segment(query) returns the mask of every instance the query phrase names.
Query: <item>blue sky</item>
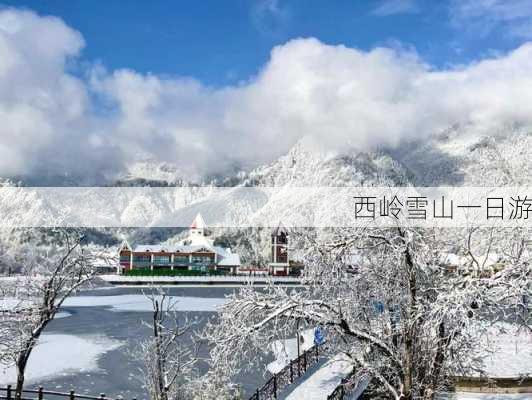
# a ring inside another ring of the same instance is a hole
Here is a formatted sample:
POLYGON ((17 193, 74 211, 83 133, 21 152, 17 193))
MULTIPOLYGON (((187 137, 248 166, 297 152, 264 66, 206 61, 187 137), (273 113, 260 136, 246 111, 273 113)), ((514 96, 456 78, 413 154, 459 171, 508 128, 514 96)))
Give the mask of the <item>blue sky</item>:
POLYGON ((266 63, 273 47, 299 37, 315 37, 327 44, 340 44, 365 50, 378 46, 400 46, 416 50, 424 61, 437 68, 469 62, 493 53, 509 51, 527 39, 527 32, 511 35, 507 25, 522 19, 519 13, 504 20, 497 20, 490 12, 489 3, 503 3, 491 0, 474 0, 478 7, 462 12, 463 16, 457 17, 458 2, 433 0, 275 0, 192 0, 180 1, 160 0, 156 1, 130 0, 82 1, 78 0, 4 1, 4 5, 28 8, 42 15, 58 16, 83 35, 86 43, 81 58, 90 62, 99 61, 109 69, 129 68, 142 73, 176 76, 192 76, 205 84, 217 87, 249 79, 266 63))
POLYGON ((49 0, 45 1, 4 1, 0 14, 0 176, 14 177, 37 176, 87 177, 87 182, 102 183, 132 171, 143 170, 143 165, 166 165, 180 176, 194 179, 252 168, 276 160, 300 142, 334 154, 398 147, 403 143, 424 140, 453 126, 466 126, 468 133, 482 135, 503 131, 509 126, 532 126, 532 0, 374 0, 301 0, 103 1, 49 0))

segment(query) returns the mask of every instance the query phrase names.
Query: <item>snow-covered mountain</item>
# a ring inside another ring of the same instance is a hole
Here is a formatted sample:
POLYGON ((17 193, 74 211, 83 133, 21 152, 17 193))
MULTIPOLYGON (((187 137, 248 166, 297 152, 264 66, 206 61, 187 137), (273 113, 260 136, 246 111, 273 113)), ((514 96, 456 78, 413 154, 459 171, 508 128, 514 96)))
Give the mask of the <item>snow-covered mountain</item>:
POLYGON ((529 155, 532 147, 532 129, 509 127, 498 132, 494 132, 489 136, 470 133, 466 127, 456 126, 440 134, 435 136, 424 142, 405 144, 400 148, 390 152, 390 155, 408 171, 411 183, 416 186, 525 186, 532 183, 532 160, 529 155))
POLYGON ((525 185, 532 181, 532 161, 529 155, 532 144, 532 129, 510 126, 486 135, 470 130, 468 126, 453 126, 441 133, 416 142, 405 143, 394 149, 384 148, 376 151, 342 154, 326 151, 304 139, 300 141, 284 155, 268 164, 260 166, 250 171, 239 171, 229 175, 203 181, 191 181, 171 164, 145 161, 134 164, 123 176, 112 184, 116 186, 254 186, 365 186, 389 185, 402 186, 406 185, 423 186, 478 186, 525 185))
POLYGON ((403 186, 409 182, 408 171, 399 163, 387 154, 380 152, 369 153, 365 152, 348 155, 340 155, 324 152, 307 145, 304 141, 300 141, 285 155, 268 165, 259 167, 244 176, 241 184, 249 186, 376 186, 386 183, 397 186, 403 186))
MULTIPOLYGON (((467 128, 457 126, 420 143, 405 143, 400 148, 350 154, 337 154, 326 151, 304 140, 300 141, 281 158, 247 172, 241 172, 206 182, 188 182, 179 170, 172 165, 146 161, 135 164, 118 180, 110 186, 142 186, 191 187, 186 196, 169 193, 155 199, 141 195, 132 199, 125 196, 117 200, 116 216, 123 221, 148 213, 153 215, 152 226, 157 226, 157 215, 152 211, 164 209, 162 215, 171 215, 185 221, 191 220, 200 209, 207 210, 205 219, 223 221, 223 217, 241 221, 263 218, 278 221, 290 213, 291 208, 302 207, 302 201, 306 201, 305 207, 321 217, 334 210, 324 199, 292 199, 281 194, 270 196, 259 190, 255 193, 247 191, 245 197, 239 188, 245 187, 372 186, 471 186, 528 185, 532 180, 532 161, 529 156, 532 145, 532 131, 515 127, 487 136, 470 133, 467 128), (229 186, 234 189, 220 194, 214 190, 216 186, 229 186)), ((183 229, 159 228, 134 228, 130 229, 102 230, 102 235, 94 234, 93 239, 111 244, 127 237, 134 242, 152 243, 171 239, 183 229)), ((267 250, 267 232, 251 233, 247 230, 226 229, 222 227, 215 230, 218 240, 240 252, 255 256, 267 250), (259 248, 253 248, 255 242, 259 248)), ((16 207, 26 219, 44 211, 52 217, 61 213, 53 204, 24 193, 20 199, 14 199, 12 192, 9 197, 0 200, 3 209, 13 214, 16 207)), ((309 215, 309 222, 315 216, 309 215)))
POLYGON ((174 165, 167 163, 159 163, 153 160, 145 160, 131 164, 128 168, 128 170, 112 183, 111 186, 152 186, 156 187, 171 186, 188 186, 190 183, 183 179, 184 174, 174 165))

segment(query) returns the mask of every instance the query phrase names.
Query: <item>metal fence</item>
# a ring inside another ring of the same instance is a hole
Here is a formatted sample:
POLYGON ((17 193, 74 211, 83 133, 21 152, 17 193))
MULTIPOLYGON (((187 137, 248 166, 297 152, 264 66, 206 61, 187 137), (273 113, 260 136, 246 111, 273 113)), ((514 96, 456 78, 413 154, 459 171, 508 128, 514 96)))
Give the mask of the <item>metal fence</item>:
POLYGON ((328 395, 327 400, 344 400, 348 395, 350 399, 354 398, 358 398, 366 388, 370 381, 371 377, 366 371, 362 370, 357 373, 353 373, 347 377, 342 379, 341 382, 335 389, 332 393, 328 395))
MULTIPOLYGON (((110 398, 109 398, 103 393, 98 396, 94 396, 79 394, 72 390, 68 393, 64 392, 49 391, 45 390, 41 387, 37 389, 24 389, 22 392, 22 396, 20 400, 62 400, 66 399, 71 400, 115 400, 110 398)), ((0 399, 5 400, 15 400, 15 391, 10 384, 6 387, 0 387, 0 399)))
POLYGON ((285 388, 294 382, 298 378, 302 376, 307 370, 318 362, 320 357, 319 350, 319 346, 315 345, 301 354, 298 358, 292 360, 279 372, 273 375, 262 387, 258 388, 254 394, 248 400, 266 400, 277 399, 278 394, 285 388))

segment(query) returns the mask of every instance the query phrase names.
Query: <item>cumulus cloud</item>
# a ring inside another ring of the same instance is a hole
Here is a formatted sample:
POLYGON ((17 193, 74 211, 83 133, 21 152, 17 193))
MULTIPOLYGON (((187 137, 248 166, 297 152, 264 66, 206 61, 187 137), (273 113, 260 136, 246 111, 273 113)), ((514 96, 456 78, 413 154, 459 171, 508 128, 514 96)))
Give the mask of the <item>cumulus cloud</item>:
POLYGON ((85 175, 89 168, 110 167, 99 148, 93 144, 96 136, 89 114, 90 103, 85 82, 67 72, 67 66, 70 59, 77 56, 84 45, 83 37, 58 18, 38 16, 32 12, 9 9, 0 10, 0 173, 4 176, 23 175, 39 171, 43 174, 62 172, 69 172, 76 175, 85 175))
POLYGON ((451 15, 453 23, 457 26, 461 28, 465 26, 470 29, 486 34, 495 29, 503 28, 506 33, 512 36, 529 39, 532 38, 532 0, 515 0, 511 1, 503 0, 454 0, 451 4, 451 15))
POLYGON ((396 146, 405 140, 421 140, 454 124, 467 124, 479 132, 487 133, 506 123, 532 123, 532 115, 528 106, 532 100, 532 91, 525 89, 532 84, 532 45, 526 45, 503 57, 486 60, 451 70, 435 71, 411 52, 379 48, 366 52, 342 46, 328 46, 314 39, 297 39, 273 49, 270 60, 258 76, 243 86, 211 90, 194 81, 164 80, 154 76, 144 76, 132 71, 117 71, 102 80, 100 89, 117 102, 120 110, 113 133, 128 143, 134 143, 160 159, 182 161, 182 165, 209 171, 222 170, 234 164, 254 165, 268 161, 286 151, 303 136, 324 147, 336 151, 352 151, 372 149, 384 146, 396 146))
POLYGON ((0 175, 42 173, 44 168, 57 173, 91 173, 95 171, 110 175, 139 160, 150 159, 175 164, 183 173, 195 178, 215 173, 223 173, 234 167, 250 167, 267 162, 284 153, 303 137, 328 150, 339 152, 375 149, 384 146, 394 147, 406 140, 421 140, 454 124, 467 124, 480 133, 488 133, 505 124, 531 124, 532 84, 532 44, 527 44, 505 55, 446 70, 435 70, 412 51, 383 48, 363 51, 343 46, 331 46, 314 39, 296 39, 274 48, 269 60, 256 77, 243 84, 213 89, 193 79, 170 79, 123 69, 112 71, 94 67, 87 79, 75 78, 68 70, 68 58, 77 57, 83 45, 81 36, 58 19, 38 17, 30 12, 11 11, 0 12, 0 113, 4 122, 0 127, 0 175), (32 44, 39 41, 50 45, 33 51, 32 44))

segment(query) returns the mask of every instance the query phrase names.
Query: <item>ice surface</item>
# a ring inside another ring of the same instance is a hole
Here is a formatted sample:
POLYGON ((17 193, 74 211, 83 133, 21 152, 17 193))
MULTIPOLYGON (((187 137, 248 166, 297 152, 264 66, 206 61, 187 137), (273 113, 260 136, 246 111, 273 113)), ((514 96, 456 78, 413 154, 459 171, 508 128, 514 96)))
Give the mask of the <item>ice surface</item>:
MULTIPOLYGON (((61 334, 43 334, 38 345, 34 350, 29 360, 26 375, 26 383, 37 382, 59 376, 64 373, 74 373, 94 371, 98 371, 98 359, 104 354, 121 346, 121 342, 102 336, 77 336, 61 334)), ((15 367, 1 367, 5 369, 0 369, 0 385, 12 384, 16 379, 15 367)))
MULTIPOLYGON (((153 309, 151 301, 145 296, 141 294, 129 294, 127 295, 105 296, 79 296, 67 298, 63 304, 64 307, 89 307, 102 306, 109 307, 114 311, 138 311, 136 312, 151 311, 153 309)), ((168 296, 169 304, 175 304, 174 310, 179 311, 214 312, 227 300, 223 298, 211 298, 168 296)))

